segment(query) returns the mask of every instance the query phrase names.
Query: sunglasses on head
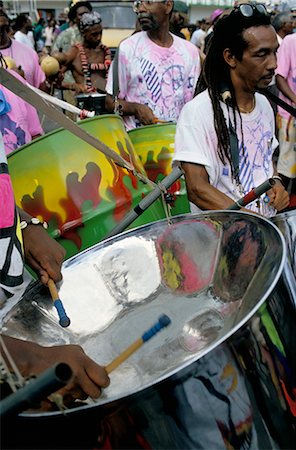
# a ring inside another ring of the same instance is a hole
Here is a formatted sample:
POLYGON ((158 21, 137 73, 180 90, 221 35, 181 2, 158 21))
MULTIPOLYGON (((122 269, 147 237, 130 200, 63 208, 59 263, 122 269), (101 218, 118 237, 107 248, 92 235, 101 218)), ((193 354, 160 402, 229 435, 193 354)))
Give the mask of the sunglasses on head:
POLYGON ((243 3, 241 4, 236 6, 235 9, 237 11, 244 17, 251 17, 258 14, 263 15, 268 15, 267 9, 266 9, 265 5, 261 4, 255 4, 243 3))

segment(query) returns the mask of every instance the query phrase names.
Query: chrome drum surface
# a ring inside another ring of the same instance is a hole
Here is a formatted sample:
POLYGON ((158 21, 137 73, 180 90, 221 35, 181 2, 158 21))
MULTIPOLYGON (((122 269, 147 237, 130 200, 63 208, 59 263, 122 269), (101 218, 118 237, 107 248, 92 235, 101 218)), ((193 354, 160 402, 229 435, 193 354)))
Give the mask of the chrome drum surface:
MULTIPOLYGON (((29 448, 119 448, 200 449, 240 448, 258 449, 291 448, 295 439, 295 307, 292 299, 281 286, 286 253, 283 236, 272 222, 248 213, 220 211, 174 217, 171 225, 161 221, 132 230, 105 241, 69 259, 63 266, 63 282, 58 291, 72 322, 67 330, 60 327, 51 301, 45 289, 36 284, 31 286, 7 318, 4 331, 13 336, 37 341, 41 344, 78 343, 100 364, 106 365, 138 338, 165 312, 173 323, 148 342, 111 374, 111 385, 102 394, 99 400, 80 403, 65 412, 24 412, 7 427, 18 427, 23 445, 26 441, 29 448)), ((19 442, 15 434, 10 439, 11 448, 19 442)))

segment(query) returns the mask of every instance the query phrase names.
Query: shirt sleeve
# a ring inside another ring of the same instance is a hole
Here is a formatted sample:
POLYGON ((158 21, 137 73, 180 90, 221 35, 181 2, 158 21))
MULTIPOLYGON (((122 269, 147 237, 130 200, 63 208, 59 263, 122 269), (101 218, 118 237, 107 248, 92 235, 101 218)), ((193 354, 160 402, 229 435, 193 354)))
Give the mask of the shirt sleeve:
POLYGON ((44 82, 46 78, 45 74, 42 70, 40 66, 37 53, 34 51, 32 51, 32 58, 34 62, 34 87, 40 88, 38 87, 44 82))
POLYGON ((29 127, 29 131, 31 135, 32 139, 35 136, 44 134, 36 109, 32 106, 30 104, 26 103, 28 121, 29 127))
POLYGON ((278 50, 277 55, 277 66, 276 73, 277 75, 281 75, 282 77, 287 78, 290 68, 290 54, 291 50, 289 47, 289 41, 284 39, 283 40, 278 50))
POLYGON ((193 103, 189 102, 184 107, 181 112, 179 119, 177 123, 175 141, 175 147, 174 151, 173 162, 179 161, 184 162, 188 162, 210 167, 210 156, 207 150, 209 146, 203 125, 201 123, 195 110, 194 111, 193 103), (192 119, 194 116, 194 124, 192 119))

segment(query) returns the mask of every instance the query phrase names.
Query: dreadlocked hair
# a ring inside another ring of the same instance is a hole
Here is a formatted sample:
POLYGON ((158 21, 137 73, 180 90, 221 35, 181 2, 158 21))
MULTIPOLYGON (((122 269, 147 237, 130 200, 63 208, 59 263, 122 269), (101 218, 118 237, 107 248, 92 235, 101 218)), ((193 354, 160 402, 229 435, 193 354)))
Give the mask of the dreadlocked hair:
POLYGON ((195 96, 207 89, 212 103, 214 118, 214 125, 218 142, 218 155, 221 161, 224 165, 229 162, 232 176, 239 183, 238 175, 234 177, 234 169, 231 154, 229 128, 223 113, 220 103, 222 99, 221 94, 225 91, 229 91, 225 101, 228 112, 228 117, 230 117, 230 109, 232 109, 233 123, 235 131, 237 130, 237 116, 234 111, 238 111, 242 132, 242 121, 238 106, 234 88, 230 76, 230 68, 224 59, 223 52, 227 47, 238 60, 242 60, 243 53, 249 44, 244 39, 242 35, 244 30, 253 26, 270 25, 270 16, 261 14, 254 10, 253 16, 249 17, 245 17, 235 8, 231 13, 219 19, 215 26, 213 34, 200 76, 196 87, 195 96))

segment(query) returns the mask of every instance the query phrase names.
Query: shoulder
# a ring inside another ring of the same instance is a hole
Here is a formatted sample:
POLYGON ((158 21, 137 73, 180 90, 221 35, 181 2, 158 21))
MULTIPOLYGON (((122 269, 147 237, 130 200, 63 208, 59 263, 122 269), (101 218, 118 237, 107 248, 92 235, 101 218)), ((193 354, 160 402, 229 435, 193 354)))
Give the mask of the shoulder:
POLYGON ((136 46, 138 43, 147 39, 147 33, 143 31, 139 32, 137 32, 125 39, 120 43, 120 48, 122 48, 124 49, 136 46))
POLYGON ((175 35, 173 35, 174 42, 173 44, 174 48, 178 50, 179 49, 180 51, 190 53, 190 54, 195 56, 199 56, 199 52, 196 46, 191 42, 185 39, 179 37, 175 35))
POLYGON ((207 90, 206 90, 196 96, 191 100, 185 104, 181 111, 181 115, 186 117, 189 122, 196 122, 197 116, 201 122, 209 122, 209 117, 213 110, 211 100, 207 90))
POLYGON ((256 111, 260 113, 261 117, 266 116, 268 113, 273 119, 274 114, 270 103, 266 96, 257 92, 255 93, 256 105, 256 111))
POLYGON ((31 48, 25 44, 14 39, 12 41, 12 49, 21 52, 26 58, 29 54, 33 57, 38 57, 37 53, 31 48))

